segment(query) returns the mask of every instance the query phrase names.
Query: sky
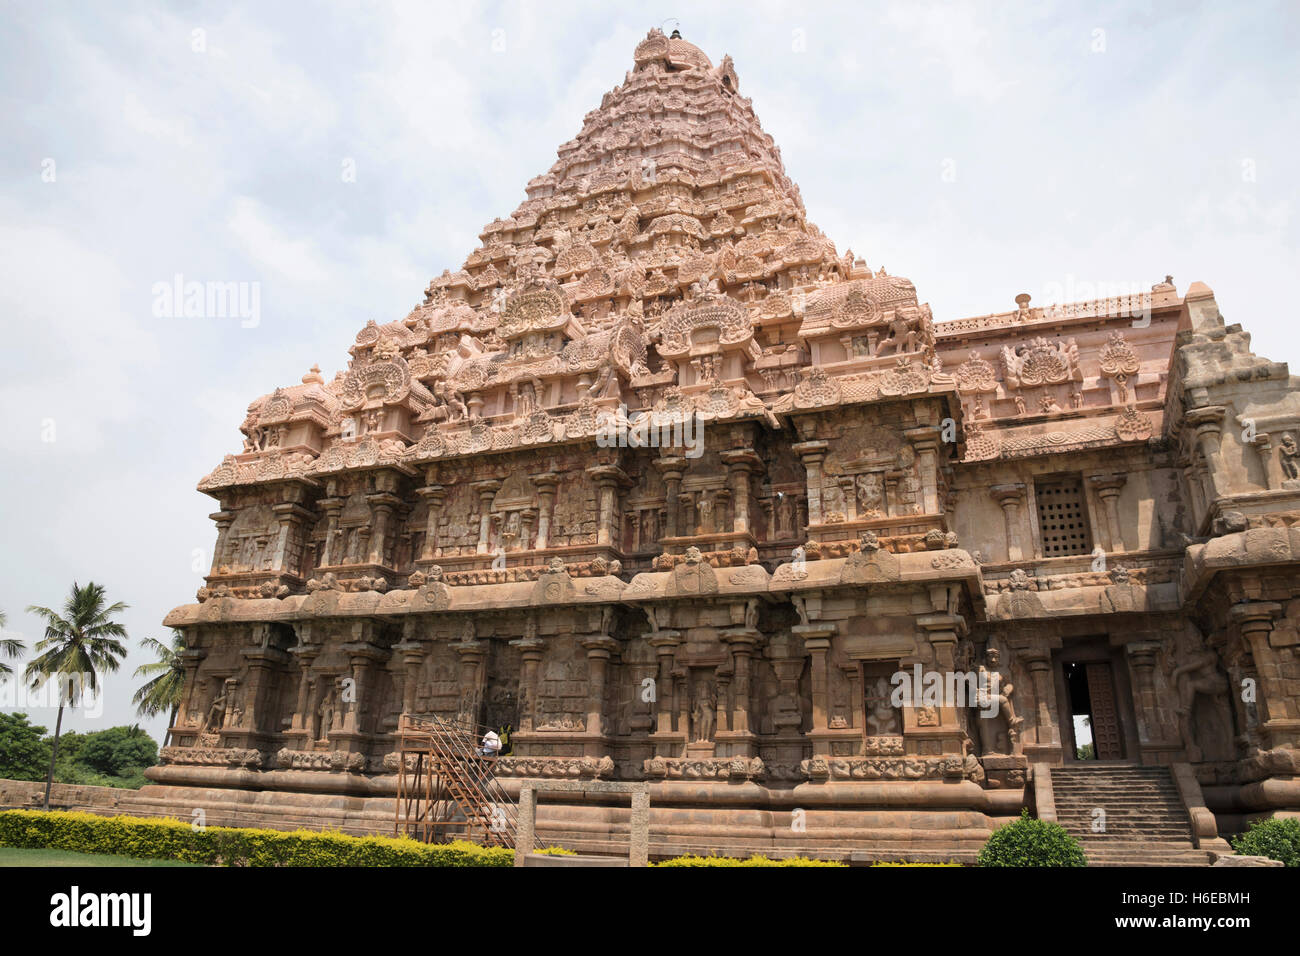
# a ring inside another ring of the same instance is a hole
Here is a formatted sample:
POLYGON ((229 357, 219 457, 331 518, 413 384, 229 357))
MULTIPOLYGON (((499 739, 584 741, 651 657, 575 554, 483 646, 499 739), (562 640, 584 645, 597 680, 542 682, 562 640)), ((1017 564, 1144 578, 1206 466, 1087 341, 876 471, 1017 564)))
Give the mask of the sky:
MULTIPOLYGON (((160 621, 172 607, 192 601, 210 562, 217 502, 194 490, 198 480, 239 446, 247 403, 319 365, 327 379, 347 363, 347 349, 366 322, 402 319, 434 275, 461 265, 484 225, 515 210, 527 180, 546 170, 605 92, 623 81, 636 44, 651 27, 678 28, 717 64, 728 53, 765 129, 776 141, 812 222, 871 266, 911 278, 938 321, 1011 309, 1022 291, 1037 305, 1146 289, 1170 273, 1181 292, 1198 279, 1213 288, 1227 321, 1244 323, 1258 353, 1279 361, 1300 357, 1292 278, 1300 269, 1296 215, 1300 192, 1300 5, 1293 3, 774 3, 295 3, 5 2, 0 2, 0 407, 0 498, 5 538, 0 588, 7 635, 34 644, 42 629, 27 605, 61 606, 73 582, 97 581, 124 603, 132 653, 107 681, 101 714, 71 713, 64 726, 85 731, 138 720, 130 702, 141 637, 169 638, 160 621), (194 317, 166 304, 165 291, 176 280, 235 285, 248 309, 194 317)), ((19 707, 52 729, 54 711, 19 707)), ((161 739, 162 718, 143 725, 161 739)))

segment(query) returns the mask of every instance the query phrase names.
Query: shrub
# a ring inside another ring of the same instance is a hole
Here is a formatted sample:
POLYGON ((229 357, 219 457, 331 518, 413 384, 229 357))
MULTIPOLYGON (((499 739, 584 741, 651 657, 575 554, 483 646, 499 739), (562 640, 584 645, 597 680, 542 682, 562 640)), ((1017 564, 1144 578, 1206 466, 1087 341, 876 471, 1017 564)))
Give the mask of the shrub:
POLYGON ((960 867, 964 864, 957 862, 908 862, 904 861, 892 862, 886 862, 882 861, 871 864, 874 867, 960 867))
POLYGON ((28 781, 45 780, 51 757, 51 749, 49 743, 41 739, 46 728, 30 724, 27 714, 20 713, 10 714, 0 713, 0 778, 28 781))
POLYGON ((984 867, 1086 867, 1086 857, 1079 843, 1060 825, 1028 817, 1028 810, 1022 810, 1021 819, 1000 827, 994 831, 978 854, 977 864, 984 867))
POLYGON ((577 856, 576 851, 560 846, 551 846, 535 851, 539 854, 546 855, 569 856, 577 856))
POLYGON ((1300 867, 1300 818, 1271 818, 1253 822, 1247 831, 1234 837, 1231 842, 1234 850, 1239 854, 1261 856, 1281 862, 1287 867, 1300 867))
POLYGON ((514 851, 502 848, 486 848, 462 840, 446 844, 425 844, 406 838, 378 837, 356 837, 334 832, 300 831, 286 832, 266 829, 213 827, 195 829, 187 822, 163 818, 104 817, 93 814, 17 810, 0 812, 0 846, 58 849, 82 853, 123 855, 143 859, 172 859, 211 865, 242 866, 411 866, 512 867, 514 851))
POLYGON ((761 855, 741 859, 729 857, 692 855, 688 854, 653 864, 662 867, 845 867, 844 863, 798 857, 779 859, 771 859, 761 855))

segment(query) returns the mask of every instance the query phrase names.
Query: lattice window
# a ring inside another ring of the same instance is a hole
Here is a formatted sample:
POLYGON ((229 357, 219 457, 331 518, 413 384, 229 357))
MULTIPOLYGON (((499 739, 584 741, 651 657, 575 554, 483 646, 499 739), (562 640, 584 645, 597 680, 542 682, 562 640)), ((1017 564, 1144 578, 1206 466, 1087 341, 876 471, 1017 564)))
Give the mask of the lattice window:
POLYGON ((1038 482, 1035 487, 1039 526, 1043 557, 1051 557, 1091 553, 1092 547, 1082 483, 1079 477, 1038 482))

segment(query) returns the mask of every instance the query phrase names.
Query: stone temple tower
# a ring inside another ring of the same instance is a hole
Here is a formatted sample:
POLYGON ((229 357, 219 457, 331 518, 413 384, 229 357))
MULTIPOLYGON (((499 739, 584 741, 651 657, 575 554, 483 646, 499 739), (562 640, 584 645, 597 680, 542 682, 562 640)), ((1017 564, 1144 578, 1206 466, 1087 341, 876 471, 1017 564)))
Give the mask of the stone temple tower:
MULTIPOLYGON (((198 486, 217 502, 215 559, 197 598, 165 619, 186 636, 186 697, 150 786, 132 799, 155 813, 207 808, 209 821, 391 829, 400 715, 448 715, 514 731, 496 772, 508 790, 524 778, 649 782, 652 854, 706 849, 963 860, 1022 806, 1082 828, 1082 807, 1128 782, 1152 794, 1150 818, 1117 810, 1105 853, 1149 852, 1200 860, 1248 817, 1300 809, 1300 448, 1300 398, 1286 365, 1254 356, 1242 327, 1226 324, 1205 284, 1179 293, 1171 279, 1102 299, 1036 306, 1023 294, 1007 312, 937 322, 912 283, 837 248, 811 221, 728 56, 717 64, 688 41, 652 30, 633 52, 631 66, 508 217, 491 221, 462 265, 433 279, 409 314, 359 330, 345 368, 329 379, 316 369, 250 403, 242 441, 198 486)), ((538 824, 549 838, 611 849, 627 839, 626 817, 578 794, 544 808, 538 824)))

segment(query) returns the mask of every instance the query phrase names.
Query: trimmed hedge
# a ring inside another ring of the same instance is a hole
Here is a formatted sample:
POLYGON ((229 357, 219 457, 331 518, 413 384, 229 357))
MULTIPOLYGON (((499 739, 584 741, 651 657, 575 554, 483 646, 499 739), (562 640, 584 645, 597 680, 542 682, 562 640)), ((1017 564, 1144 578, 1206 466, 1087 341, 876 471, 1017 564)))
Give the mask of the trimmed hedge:
POLYGON ((714 856, 685 855, 653 864, 659 867, 846 867, 845 863, 797 857, 781 859, 771 859, 761 855, 745 858, 737 858, 714 856))
POLYGON ((914 862, 898 861, 896 862, 877 862, 872 864, 872 867, 952 867, 961 868, 963 864, 956 862, 914 862))
POLYGON ((1086 867, 1086 857, 1080 844, 1061 825, 1029 817, 1027 810, 1022 809, 1020 819, 996 828, 978 854, 977 864, 982 867, 1086 867))
POLYGON ((0 846, 118 855, 144 859, 168 859, 208 865, 241 866, 403 866, 512 867, 514 851, 500 847, 486 848, 461 840, 446 844, 424 844, 408 838, 350 836, 341 833, 301 830, 289 832, 250 828, 206 827, 199 830, 182 821, 166 818, 106 817, 84 812, 15 810, 0 812, 0 846))
POLYGON ((1238 854, 1260 856, 1281 862, 1287 867, 1300 867, 1300 818, 1272 818, 1253 822, 1248 830, 1232 839, 1232 847, 1238 854))

